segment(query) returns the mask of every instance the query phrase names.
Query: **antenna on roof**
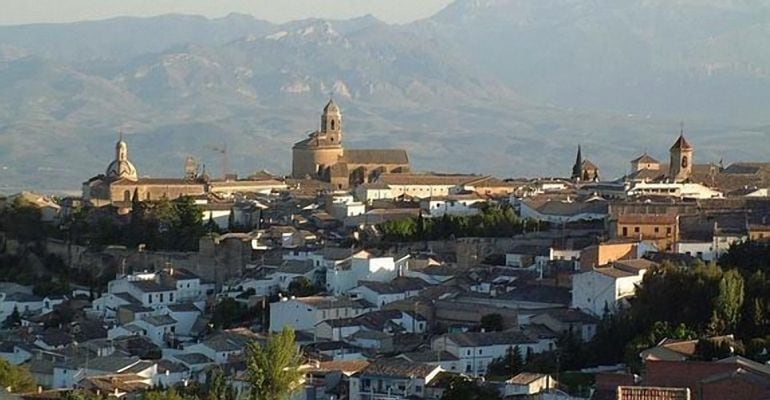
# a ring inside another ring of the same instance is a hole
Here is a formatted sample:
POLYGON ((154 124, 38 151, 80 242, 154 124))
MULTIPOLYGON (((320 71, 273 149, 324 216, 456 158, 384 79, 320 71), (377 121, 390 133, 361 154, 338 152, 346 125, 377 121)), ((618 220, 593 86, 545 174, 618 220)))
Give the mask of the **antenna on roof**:
POLYGON ((684 123, 682 120, 680 123, 680 135, 683 136, 684 132, 684 123))

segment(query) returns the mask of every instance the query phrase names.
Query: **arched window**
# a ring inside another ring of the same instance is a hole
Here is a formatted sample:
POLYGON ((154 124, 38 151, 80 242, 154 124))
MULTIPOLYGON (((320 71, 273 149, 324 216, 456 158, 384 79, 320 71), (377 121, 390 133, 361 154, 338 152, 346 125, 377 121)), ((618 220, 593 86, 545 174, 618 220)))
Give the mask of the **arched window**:
POLYGON ((125 190, 123 196, 125 202, 130 202, 131 200, 131 192, 129 190, 125 190))
POLYGON ((331 130, 335 130, 335 121, 333 118, 331 121, 331 130))
POLYGON ((689 162, 689 161, 687 156, 683 156, 682 159, 682 168, 688 168, 689 162))

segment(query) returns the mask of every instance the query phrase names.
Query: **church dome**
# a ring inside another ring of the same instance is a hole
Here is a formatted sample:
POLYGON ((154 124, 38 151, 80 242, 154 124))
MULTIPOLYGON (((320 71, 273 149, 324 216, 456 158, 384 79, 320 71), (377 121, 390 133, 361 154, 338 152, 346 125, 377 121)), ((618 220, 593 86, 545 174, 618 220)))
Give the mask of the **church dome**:
POLYGON ((122 134, 120 139, 116 144, 116 153, 115 158, 109 165, 106 172, 108 178, 136 180, 139 178, 135 167, 128 159, 128 154, 127 143, 122 140, 122 134))

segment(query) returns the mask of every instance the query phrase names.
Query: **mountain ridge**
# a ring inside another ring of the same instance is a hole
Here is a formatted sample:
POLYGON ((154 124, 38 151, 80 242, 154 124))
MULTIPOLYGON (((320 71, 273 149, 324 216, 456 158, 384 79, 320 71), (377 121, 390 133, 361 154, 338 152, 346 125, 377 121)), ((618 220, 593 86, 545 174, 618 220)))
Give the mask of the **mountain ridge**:
MULTIPOLYGON (((759 148, 770 143, 769 119, 760 105, 770 101, 770 51, 762 46, 762 34, 770 29, 764 6, 746 23, 741 24, 749 1, 729 3, 735 10, 714 29, 711 42, 705 27, 689 32, 674 23, 689 5, 666 7, 652 3, 557 0, 468 0, 460 0, 432 17, 407 24, 388 24, 370 16, 344 20, 311 19, 275 24, 238 14, 214 20, 182 16, 135 18, 47 27, 0 27, 0 82, 10 89, 0 93, 0 185, 45 187, 74 186, 103 169, 109 161, 117 130, 126 133, 132 158, 142 174, 150 176, 180 176, 184 158, 191 154, 210 166, 220 164, 211 148, 227 142, 233 167, 244 175, 259 169, 288 172, 291 145, 317 126, 321 106, 333 93, 345 112, 347 144, 356 147, 403 147, 409 150, 415 169, 490 173, 502 176, 560 175, 569 169, 579 142, 606 177, 623 175, 628 160, 645 149, 667 149, 683 119, 698 150, 697 162, 726 158, 763 160, 759 148), (67 39, 86 31, 103 36, 68 45, 67 39), (158 40, 153 32, 179 24, 179 30, 158 40), (122 33, 143 30, 129 40, 122 33), (677 39, 669 43, 662 39, 670 33, 677 39), (738 41, 746 44, 745 48, 726 45, 738 41), (641 7, 652 7, 649 13, 637 13, 641 7), (45 42, 55 32, 59 40, 45 42), (19 40, 19 32, 33 33, 19 40)), ((722 8, 707 5, 686 24, 712 20, 722 8)))

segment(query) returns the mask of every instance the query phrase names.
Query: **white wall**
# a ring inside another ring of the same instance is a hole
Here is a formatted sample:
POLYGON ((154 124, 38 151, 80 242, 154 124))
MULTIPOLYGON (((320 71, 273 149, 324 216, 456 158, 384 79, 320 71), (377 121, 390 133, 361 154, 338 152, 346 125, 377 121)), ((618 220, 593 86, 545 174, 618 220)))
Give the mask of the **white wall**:
POLYGON ((637 285, 641 283, 643 277, 643 273, 636 275, 627 277, 613 278, 601 273, 593 271, 573 275, 572 302, 572 307, 581 309, 583 311, 598 317, 603 317, 606 308, 612 313, 617 311, 619 306, 618 301, 623 298, 633 296, 637 285))

